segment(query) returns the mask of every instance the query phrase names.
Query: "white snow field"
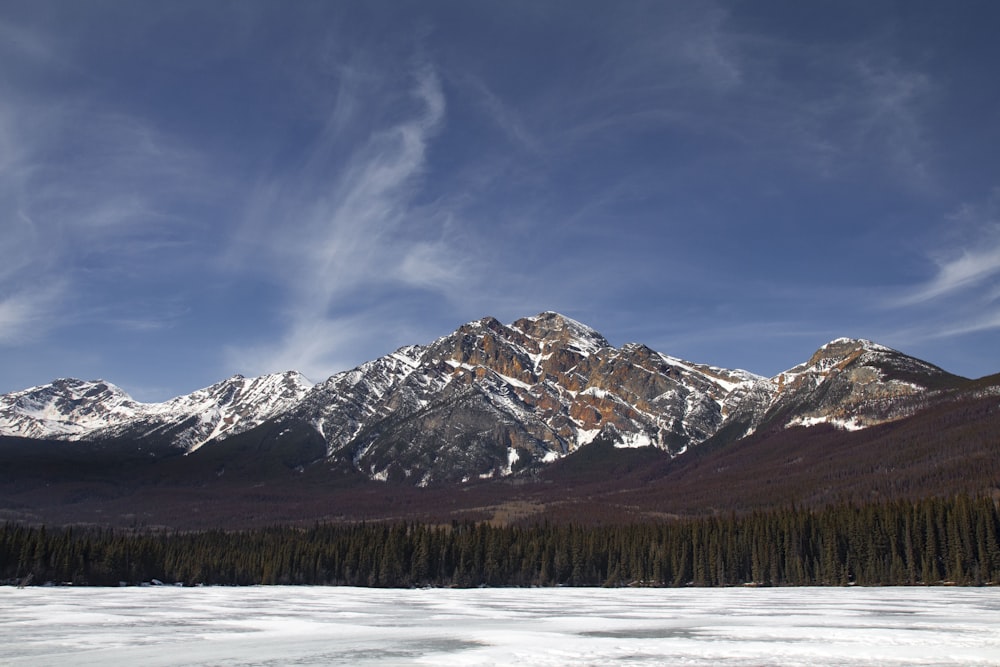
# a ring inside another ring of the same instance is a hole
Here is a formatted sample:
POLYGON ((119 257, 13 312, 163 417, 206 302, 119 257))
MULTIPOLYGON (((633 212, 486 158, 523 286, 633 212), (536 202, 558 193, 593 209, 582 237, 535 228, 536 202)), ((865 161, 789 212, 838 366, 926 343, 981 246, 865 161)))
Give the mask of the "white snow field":
POLYGON ((183 588, 171 587, 106 589, 86 588, 1 587, 0 592, 0 665, 146 665, 280 666, 289 665, 833 665, 1000 665, 1000 588, 564 589, 389 590, 324 587, 183 588))

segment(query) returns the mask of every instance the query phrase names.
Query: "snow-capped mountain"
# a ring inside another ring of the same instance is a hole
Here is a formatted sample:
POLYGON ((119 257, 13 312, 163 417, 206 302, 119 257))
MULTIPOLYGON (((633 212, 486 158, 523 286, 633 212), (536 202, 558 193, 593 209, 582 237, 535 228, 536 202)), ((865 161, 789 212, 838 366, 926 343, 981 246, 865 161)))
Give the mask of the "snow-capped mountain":
POLYGON ((116 424, 124 423, 134 418, 143 407, 114 384, 102 381, 83 381, 75 379, 58 379, 51 383, 4 395, 0 399, 0 433, 36 439, 55 438, 78 439, 96 430, 116 424))
POLYGON ((112 438, 157 439, 188 451, 196 449, 207 441, 248 430, 298 404, 311 387, 311 383, 298 373, 290 372, 248 379, 238 375, 201 390, 160 403, 141 403, 134 400, 118 387, 105 381, 57 380, 50 384, 0 396, 0 434, 40 439, 101 440, 112 438))
POLYGON ((190 451, 270 423, 266 437, 281 438, 306 431, 321 436, 327 447, 326 459, 350 467, 373 479, 406 481, 416 485, 507 476, 554 461, 601 437, 626 447, 653 446, 676 455, 713 437, 731 442, 759 429, 828 423, 841 428, 862 428, 909 415, 961 380, 929 364, 868 341, 841 338, 822 347, 806 362, 772 378, 683 361, 635 343, 616 348, 595 330, 557 313, 547 312, 505 325, 490 317, 470 323, 429 344, 405 347, 313 386, 294 371, 250 379, 237 376, 191 394, 156 404, 138 403, 110 383, 64 380, 0 397, 0 435, 69 440, 152 440, 190 451))

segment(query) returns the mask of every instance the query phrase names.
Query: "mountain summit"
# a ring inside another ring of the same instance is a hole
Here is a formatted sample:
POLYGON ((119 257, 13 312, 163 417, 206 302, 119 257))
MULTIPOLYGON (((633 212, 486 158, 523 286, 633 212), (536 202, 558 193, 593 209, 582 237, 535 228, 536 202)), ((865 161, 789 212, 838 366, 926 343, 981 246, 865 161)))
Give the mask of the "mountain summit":
POLYGON ((821 347, 808 361, 772 378, 685 361, 632 342, 616 349, 598 331, 558 313, 546 312, 505 325, 491 316, 469 323, 427 345, 408 346, 314 385, 294 371, 249 379, 239 376, 157 405, 136 402, 111 383, 62 380, 0 397, 0 434, 39 439, 132 442, 191 452, 245 434, 267 442, 300 437, 325 444, 325 454, 315 459, 359 472, 370 479, 399 481, 420 486, 506 476, 538 469, 599 439, 623 447, 653 446, 675 456, 710 439, 731 441, 760 430, 827 424, 846 429, 863 428, 909 415, 963 381, 937 367, 868 341, 841 338, 821 347))

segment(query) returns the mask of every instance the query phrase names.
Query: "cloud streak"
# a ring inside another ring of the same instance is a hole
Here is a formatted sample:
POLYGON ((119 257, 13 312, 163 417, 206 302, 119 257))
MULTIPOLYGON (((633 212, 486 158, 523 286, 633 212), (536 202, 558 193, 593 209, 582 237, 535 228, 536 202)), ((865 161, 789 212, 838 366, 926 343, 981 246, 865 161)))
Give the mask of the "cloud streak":
POLYGON ((7 295, 0 295, 0 345, 16 345, 43 334, 52 326, 53 321, 52 314, 59 306, 66 292, 65 285, 60 282, 46 286, 21 289, 7 295))
POLYGON ((995 301, 1000 291, 997 279, 1000 275, 1000 194, 1000 188, 995 188, 985 202, 964 204, 946 218, 949 234, 960 238, 959 247, 950 251, 936 251, 937 257, 933 259, 936 269, 934 276, 896 301, 895 306, 910 306, 931 302, 938 302, 943 298, 961 293, 977 295, 980 304, 995 301))
POLYGON ((0 212, 5 242, 16 248, 0 270, 0 291, 6 291, 18 303, 35 303, 30 312, 53 327, 76 318, 80 307, 88 302, 87 286, 114 276, 140 282, 173 274, 178 262, 190 261, 190 253, 176 252, 190 225, 176 210, 179 200, 189 205, 198 199, 204 167, 193 153, 169 146, 170 141, 142 121, 97 108, 62 109, 27 118, 44 99, 18 104, 0 102, 0 130, 6 157, 0 169, 0 212), (63 287, 44 291, 44 299, 34 292, 17 297, 24 285, 58 283, 63 287))
POLYGON ((0 57, 5 60, 5 77, 0 83, 0 226, 8 252, 0 269, 0 345, 19 347, 37 343, 49 334, 70 336, 78 326, 110 328, 139 321, 133 307, 149 312, 175 297, 189 266, 199 261, 209 243, 191 214, 198 208, 202 214, 226 190, 223 178, 206 176, 213 171, 201 151, 130 106, 131 94, 121 98, 97 65, 87 59, 86 44, 71 26, 39 21, 27 26, 0 18, 0 57))
POLYGON ((367 299, 376 299, 388 287, 431 290, 445 295, 460 277, 461 263, 455 262, 447 240, 425 240, 443 222, 414 203, 426 168, 429 145, 444 122, 446 104, 438 74, 428 63, 415 66, 408 97, 418 105, 409 115, 388 126, 374 128, 342 162, 325 160, 344 144, 344 133, 354 132, 357 124, 346 122, 341 113, 346 109, 359 110, 369 101, 351 87, 341 92, 329 134, 302 171, 268 184, 264 213, 256 212, 250 222, 251 235, 263 234, 256 248, 239 260, 254 267, 261 259, 277 273, 288 294, 287 325, 278 343, 229 348, 230 361, 263 372, 294 368, 318 379, 343 368, 345 350, 352 349, 386 313, 367 299), (283 223, 267 226, 271 217, 283 218, 283 223))
POLYGON ((1000 274, 1000 245, 974 250, 965 250, 959 257, 939 263, 935 277, 912 294, 902 299, 898 305, 905 306, 912 305, 938 299, 958 291, 970 290, 978 287, 1000 274))

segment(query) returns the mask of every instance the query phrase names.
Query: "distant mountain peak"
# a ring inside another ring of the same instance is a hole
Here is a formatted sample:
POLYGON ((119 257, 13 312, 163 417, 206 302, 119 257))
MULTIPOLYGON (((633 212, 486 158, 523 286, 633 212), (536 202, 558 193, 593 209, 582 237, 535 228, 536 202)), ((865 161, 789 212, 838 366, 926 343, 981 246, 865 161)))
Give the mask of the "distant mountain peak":
POLYGON ((906 380, 926 388, 947 386, 960 379, 936 366, 889 347, 865 339, 851 338, 838 338, 820 347, 808 361, 786 371, 778 376, 787 378, 806 372, 827 374, 833 371, 865 367, 877 372, 884 379, 906 380))
POLYGON ((59 437, 70 438, 85 434, 110 422, 129 417, 139 405, 125 392, 115 385, 103 380, 86 381, 75 378, 60 378, 49 384, 34 387, 0 397, 0 433, 35 438, 59 437))

